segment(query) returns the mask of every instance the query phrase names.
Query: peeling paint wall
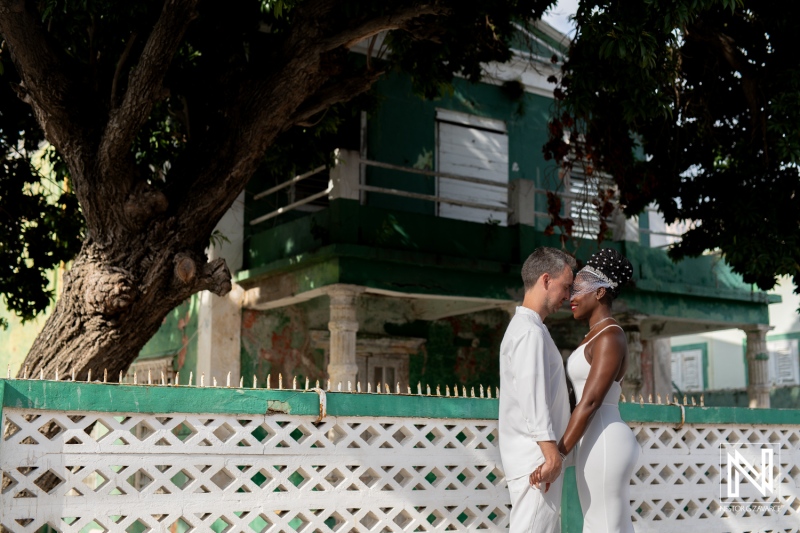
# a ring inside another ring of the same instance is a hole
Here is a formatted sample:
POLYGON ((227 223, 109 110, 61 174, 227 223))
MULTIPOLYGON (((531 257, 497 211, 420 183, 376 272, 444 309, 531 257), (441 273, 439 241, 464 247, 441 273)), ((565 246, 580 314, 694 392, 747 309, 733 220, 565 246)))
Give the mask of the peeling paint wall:
POLYGON ((271 387, 278 387, 278 374, 282 374, 289 384, 292 376, 314 380, 324 380, 324 351, 312 347, 311 329, 327 329, 328 309, 319 305, 322 299, 327 305, 327 298, 321 298, 310 302, 268 311, 243 310, 241 341, 241 371, 245 381, 250 381, 255 374, 262 387, 266 385, 267 375, 272 375, 271 387))
MULTIPOLYGON (((425 343, 417 354, 412 354, 409 359, 409 381, 413 389, 417 382, 434 387, 440 385, 475 387, 482 385, 498 386, 499 382, 498 356, 500 343, 509 319, 506 312, 497 310, 463 315, 434 321, 413 320, 413 303, 404 299, 367 295, 362 295, 358 301, 359 338, 423 338, 425 343)), ((264 387, 267 375, 272 374, 271 386, 276 387, 279 372, 284 376, 284 387, 291 383, 292 376, 298 376, 302 382, 306 378, 312 381, 326 379, 325 351, 313 343, 312 332, 327 331, 329 301, 326 296, 304 303, 267 311, 243 310, 241 363, 243 375, 248 382, 254 374, 264 387)))
POLYGON ((173 368, 176 372, 180 372, 180 384, 188 384, 190 371, 195 374, 194 383, 197 384, 199 379, 197 375, 197 321, 198 295, 194 295, 169 313, 165 318, 159 330, 148 342, 141 351, 137 361, 164 357, 170 355, 174 356, 173 363, 173 368))

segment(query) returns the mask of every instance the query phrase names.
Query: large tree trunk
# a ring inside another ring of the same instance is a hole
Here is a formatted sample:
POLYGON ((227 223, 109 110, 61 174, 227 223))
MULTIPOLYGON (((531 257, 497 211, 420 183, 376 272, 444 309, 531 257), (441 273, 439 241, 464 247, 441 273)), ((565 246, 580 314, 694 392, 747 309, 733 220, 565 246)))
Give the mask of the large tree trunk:
POLYGON ((23 365, 52 379, 57 375, 61 378, 87 379, 90 371, 94 379, 102 377, 105 370, 114 378, 134 360, 143 346, 158 329, 166 315, 195 291, 206 289, 223 296, 231 289, 230 274, 222 259, 207 264, 200 245, 195 244, 195 251, 180 244, 177 233, 169 232, 155 249, 145 236, 121 236, 109 247, 87 241, 64 279, 64 290, 47 322, 34 343, 23 365))

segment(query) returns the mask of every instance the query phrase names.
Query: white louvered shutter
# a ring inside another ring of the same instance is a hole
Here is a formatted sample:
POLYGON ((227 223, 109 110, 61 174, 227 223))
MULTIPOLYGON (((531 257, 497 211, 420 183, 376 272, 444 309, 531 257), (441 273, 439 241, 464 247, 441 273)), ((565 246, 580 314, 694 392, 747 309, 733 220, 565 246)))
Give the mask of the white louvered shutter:
MULTIPOLYGON (((502 184, 508 184, 508 138, 504 122, 445 110, 437 110, 438 137, 437 142, 437 164, 440 172, 489 180, 502 184)), ((438 197, 482 204, 506 208, 508 204, 508 192, 506 188, 466 182, 458 180, 440 177, 438 181, 438 197)), ((501 225, 507 225, 507 213, 493 210, 439 203, 438 216, 481 223, 496 221, 501 225)))

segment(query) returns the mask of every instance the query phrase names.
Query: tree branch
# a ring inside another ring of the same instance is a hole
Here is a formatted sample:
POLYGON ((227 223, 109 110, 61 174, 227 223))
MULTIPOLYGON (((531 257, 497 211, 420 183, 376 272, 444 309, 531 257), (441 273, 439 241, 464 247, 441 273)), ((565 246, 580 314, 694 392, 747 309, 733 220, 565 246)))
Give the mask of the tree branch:
POLYGON ((302 14, 294 25, 294 30, 282 47, 284 62, 263 79, 263 71, 257 73, 258 81, 240 82, 230 101, 235 102, 225 113, 226 121, 205 132, 193 147, 185 152, 172 169, 180 184, 173 182, 174 198, 184 196, 176 210, 177 219, 185 226, 181 232, 187 239, 207 234, 242 190, 260 163, 266 150, 281 132, 339 102, 345 101, 368 89, 382 73, 369 71, 326 88, 325 83, 338 66, 336 55, 347 47, 384 30, 405 27, 418 17, 446 12, 446 8, 435 4, 407 5, 386 14, 356 21, 320 16, 326 6, 313 2, 305 5, 302 14))
POLYGON ((341 32, 323 41, 320 46, 323 52, 332 50, 342 46, 350 48, 359 42, 383 31, 399 29, 404 27, 410 21, 421 16, 430 15, 443 15, 449 12, 448 8, 433 2, 432 4, 412 5, 400 7, 387 14, 372 18, 353 21, 341 32))
POLYGON ((21 0, 0 0, 0 32, 7 43, 22 84, 16 89, 21 98, 32 106, 35 115, 47 138, 64 156, 74 176, 82 174, 84 163, 83 157, 90 149, 87 124, 89 120, 76 95, 75 83, 72 77, 68 76, 60 57, 51 42, 31 4, 21 0))
POLYGON ((101 140, 99 155, 101 165, 105 170, 115 165, 115 161, 126 156, 136 135, 147 119, 155 103, 165 96, 163 85, 163 80, 188 26, 195 17, 194 9, 198 0, 165 0, 163 10, 147 41, 137 64, 131 71, 128 85, 121 104, 118 108, 113 108, 101 140))
POLYGON ((339 82, 334 85, 326 86, 301 104, 289 120, 292 125, 301 123, 335 104, 349 100, 368 90, 385 72, 381 71, 368 71, 359 76, 354 76, 339 82))
POLYGON ((116 97, 118 81, 124 65, 127 60, 137 37, 136 32, 133 32, 129 37, 124 49, 117 63, 112 83, 110 99, 109 100, 111 109, 117 107, 117 97, 116 97))

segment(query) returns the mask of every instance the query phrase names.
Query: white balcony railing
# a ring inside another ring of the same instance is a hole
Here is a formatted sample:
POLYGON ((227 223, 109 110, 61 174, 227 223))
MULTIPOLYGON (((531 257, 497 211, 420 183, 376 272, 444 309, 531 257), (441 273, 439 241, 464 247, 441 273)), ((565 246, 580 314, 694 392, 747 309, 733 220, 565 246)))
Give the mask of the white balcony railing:
MULTIPOLYGON (((250 225, 257 225, 293 210, 302 209, 322 199, 348 198, 355 200, 363 200, 363 193, 374 193, 432 202, 436 205, 447 204, 505 214, 510 224, 518 223, 534 226, 546 226, 552 218, 547 209, 547 195, 553 191, 536 188, 533 181, 522 180, 506 183, 475 177, 409 167, 361 158, 357 152, 341 150, 337 156, 337 164, 331 168, 321 166, 276 185, 255 195, 253 199, 258 201, 289 189, 286 204, 250 221, 250 225), (450 198, 437 194, 427 194, 407 190, 365 184, 360 177, 366 167, 380 168, 433 179, 440 178, 506 190, 509 200, 501 205, 483 202, 478 199, 450 198), (298 183, 317 176, 316 189, 310 187, 310 193, 302 198, 296 199, 295 188, 298 183), (327 186, 317 178, 325 171, 330 172, 327 186)), ((561 212, 563 217, 574 220, 573 236, 591 239, 596 238, 600 230, 601 218, 596 204, 597 188, 587 191, 587 184, 579 179, 565 191, 555 192, 562 204, 561 212)), ((651 247, 666 247, 680 241, 682 233, 689 229, 691 225, 665 224, 663 219, 653 227, 624 232, 625 219, 619 211, 615 210, 614 214, 606 219, 606 224, 613 231, 613 240, 632 240, 641 241, 644 235, 651 236, 651 247)), ((650 208, 642 215, 651 219, 658 218, 655 209, 650 208)))

